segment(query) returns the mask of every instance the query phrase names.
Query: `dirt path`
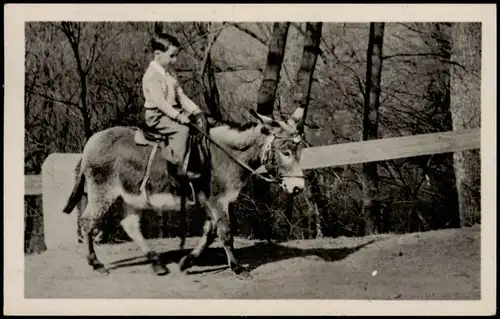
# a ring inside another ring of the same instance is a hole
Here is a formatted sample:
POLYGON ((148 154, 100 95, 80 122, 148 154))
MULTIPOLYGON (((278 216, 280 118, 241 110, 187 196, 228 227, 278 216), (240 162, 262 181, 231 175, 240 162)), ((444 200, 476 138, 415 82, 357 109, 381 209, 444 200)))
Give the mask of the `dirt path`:
MULTIPOLYGON (((272 298, 319 299, 432 299, 467 300, 480 298, 480 227, 475 227, 401 235, 387 235, 359 238, 344 238, 294 241, 270 246, 263 243, 235 239, 236 255, 252 268, 252 278, 248 280, 238 279, 225 266, 226 260, 224 252, 216 242, 187 274, 173 273, 161 278, 153 275, 149 266, 144 264, 140 253, 133 243, 99 246, 95 249, 101 260, 111 268, 114 262, 126 260, 113 269, 108 277, 94 274, 86 262, 82 245, 44 252, 39 255, 25 256, 25 298, 182 298, 205 299, 221 298, 256 299, 272 298)), ((177 251, 178 239, 162 239, 149 241, 160 252, 170 268, 185 252, 177 251)), ((188 248, 195 246, 196 238, 190 238, 187 243, 188 248)))

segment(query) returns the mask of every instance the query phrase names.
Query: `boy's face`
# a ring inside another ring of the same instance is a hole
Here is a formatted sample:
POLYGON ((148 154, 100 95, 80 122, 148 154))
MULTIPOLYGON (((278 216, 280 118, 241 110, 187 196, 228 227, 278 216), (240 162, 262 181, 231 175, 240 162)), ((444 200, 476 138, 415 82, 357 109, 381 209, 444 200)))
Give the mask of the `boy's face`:
POLYGON ((162 66, 166 67, 170 65, 171 64, 175 63, 180 48, 170 45, 166 51, 155 51, 155 58, 162 66))

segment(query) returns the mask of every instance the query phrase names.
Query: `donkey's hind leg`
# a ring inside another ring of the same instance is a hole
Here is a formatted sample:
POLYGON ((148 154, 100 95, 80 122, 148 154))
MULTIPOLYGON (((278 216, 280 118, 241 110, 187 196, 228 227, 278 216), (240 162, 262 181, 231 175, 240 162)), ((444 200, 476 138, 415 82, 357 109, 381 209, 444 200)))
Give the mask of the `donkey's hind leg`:
POLYGON ((83 240, 88 249, 87 261, 90 266, 92 266, 95 271, 105 274, 109 274, 109 272, 97 258, 94 247, 93 235, 93 231, 98 221, 106 214, 115 199, 110 197, 108 192, 100 192, 96 187, 89 185, 88 203, 81 217, 81 221, 83 230, 83 240))
POLYGON ((151 261, 154 272, 158 275, 161 276, 168 274, 168 270, 161 262, 159 256, 156 251, 152 250, 147 243, 140 229, 140 218, 139 211, 128 205, 124 205, 125 207, 125 217, 120 223, 123 228, 129 237, 138 245, 141 250, 147 257, 151 261))

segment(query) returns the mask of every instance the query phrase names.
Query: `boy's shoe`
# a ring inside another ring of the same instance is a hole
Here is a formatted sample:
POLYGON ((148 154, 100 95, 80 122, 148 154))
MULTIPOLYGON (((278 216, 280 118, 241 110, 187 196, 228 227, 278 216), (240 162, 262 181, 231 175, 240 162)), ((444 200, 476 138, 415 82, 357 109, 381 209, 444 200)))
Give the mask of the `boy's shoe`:
POLYGON ((197 179, 201 177, 201 174, 189 171, 186 174, 186 176, 190 179, 197 179))

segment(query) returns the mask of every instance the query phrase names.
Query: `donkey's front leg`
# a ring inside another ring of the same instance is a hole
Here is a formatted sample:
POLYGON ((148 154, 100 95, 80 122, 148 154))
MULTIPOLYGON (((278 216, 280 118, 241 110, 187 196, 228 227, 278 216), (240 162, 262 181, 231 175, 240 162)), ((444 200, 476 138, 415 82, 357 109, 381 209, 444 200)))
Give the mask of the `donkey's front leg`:
POLYGON ((211 210, 213 219, 215 221, 215 225, 218 237, 221 239, 227 258, 229 266, 234 273, 241 276, 247 277, 251 276, 248 271, 236 258, 234 250, 234 241, 231 228, 229 213, 229 205, 235 201, 239 195, 240 189, 233 189, 233 190, 222 192, 216 198, 213 207, 217 209, 211 210))
POLYGON ((239 194, 240 189, 234 189, 220 194, 216 200, 216 205, 217 209, 213 211, 213 217, 216 222, 217 234, 221 240, 228 260, 228 264, 234 273, 244 276, 250 276, 246 268, 240 264, 236 257, 234 252, 233 237, 231 230, 229 211, 229 205, 235 201, 239 194))
MULTIPOLYGON (((198 192, 197 197, 199 204, 199 208, 204 210, 206 214, 207 219, 204 224, 203 229, 203 233, 196 247, 187 255, 182 258, 179 262, 179 266, 181 271, 183 271, 189 268, 195 264, 197 258, 202 254, 204 250, 212 244, 215 239, 216 235, 216 227, 215 223, 212 219, 214 215, 214 207, 207 198, 204 192, 198 192)), ((182 217, 186 221, 186 216, 184 213, 182 217)))
POLYGON ((126 211, 125 217, 120 223, 123 228, 128 235, 139 247, 143 253, 147 256, 148 260, 152 262, 152 266, 154 271, 157 275, 162 276, 168 274, 168 270, 161 262, 158 253, 150 248, 142 234, 140 228, 140 217, 137 211, 130 207, 126 207, 125 211, 126 211))
POLYGON ((215 223, 211 220, 206 220, 203 229, 203 234, 199 241, 197 246, 187 255, 182 258, 179 262, 179 266, 181 271, 183 271, 189 268, 195 264, 196 260, 206 248, 212 244, 216 236, 215 227, 215 223))
POLYGON ((234 248, 233 241, 234 243, 233 236, 231 230, 229 216, 226 211, 217 221, 216 225, 217 229, 217 233, 223 244, 224 249, 227 257, 229 266, 234 273, 241 276, 248 277, 249 273, 247 269, 242 265, 240 263, 235 256, 234 248))

